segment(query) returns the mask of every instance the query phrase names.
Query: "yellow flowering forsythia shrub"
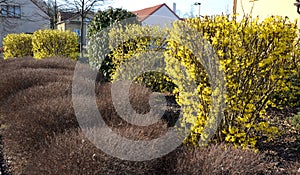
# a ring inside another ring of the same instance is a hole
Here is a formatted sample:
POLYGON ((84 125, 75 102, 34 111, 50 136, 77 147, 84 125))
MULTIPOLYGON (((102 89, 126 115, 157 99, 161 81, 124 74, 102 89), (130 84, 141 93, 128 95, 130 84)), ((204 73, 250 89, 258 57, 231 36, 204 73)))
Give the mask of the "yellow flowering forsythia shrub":
MULTIPOLYGON (((202 38, 196 38, 188 32, 179 32, 186 26, 198 32, 205 40, 209 42, 217 55, 219 60, 219 70, 223 70, 226 89, 225 102, 225 110, 217 131, 214 137, 214 141, 223 141, 230 142, 243 147, 254 147, 257 141, 265 136, 270 139, 278 132, 277 128, 269 123, 266 113, 266 109, 270 106, 275 107, 274 98, 272 98, 275 93, 283 93, 289 90, 290 84, 287 80, 295 72, 299 54, 297 48, 297 25, 290 22, 286 18, 276 17, 272 17, 260 22, 256 19, 246 18, 240 21, 236 21, 227 16, 216 16, 212 18, 208 17, 203 19, 195 18, 174 23, 168 40, 166 56, 167 60, 167 64, 166 68, 167 72, 175 78, 174 80, 177 87, 174 92, 177 94, 177 101, 183 108, 185 122, 191 125, 191 135, 186 139, 186 143, 191 143, 197 146, 200 139, 206 139, 206 137, 201 137, 206 121, 213 116, 209 116, 212 105, 212 100, 211 95, 213 94, 211 85, 214 80, 210 80, 207 71, 209 67, 205 67, 203 63, 197 59, 196 55, 201 55, 205 58, 214 55, 202 53, 200 48, 196 54, 192 47, 202 38), (195 89, 189 89, 185 83, 191 81, 196 82, 195 89), (181 74, 182 70, 175 60, 180 61, 182 66, 186 69, 185 74, 181 74), (180 46, 182 38, 192 41, 180 46), (193 96, 198 96, 200 100, 194 100, 193 96)), ((204 43, 200 43, 199 48, 206 47, 204 43)))
POLYGON ((15 58, 27 56, 31 56, 33 55, 32 50, 32 44, 31 46, 32 39, 32 35, 28 34, 20 33, 22 34, 9 34, 3 39, 4 51, 4 59, 13 58, 15 58))
POLYGON ((34 58, 40 59, 43 58, 55 56, 65 57, 69 57, 73 59, 77 59, 78 47, 78 38, 76 34, 76 33, 68 31, 50 30, 37 30, 39 31, 34 32, 32 40, 34 58))
POLYGON ((165 65, 164 60, 164 55, 166 43, 166 30, 159 27, 147 26, 141 26, 136 24, 132 24, 125 27, 118 26, 111 29, 109 33, 109 47, 111 51, 109 57, 111 61, 114 66, 114 70, 112 73, 112 79, 117 80, 121 79, 132 80, 143 83, 147 86, 152 88, 153 90, 162 92, 169 91, 173 88, 173 84, 167 76, 163 74, 165 65), (147 71, 144 65, 148 65, 146 67, 151 68, 147 71))
MULTIPOLYGON (((292 108, 299 107, 300 107, 300 70, 299 59, 295 64, 297 67, 297 69, 294 74, 290 75, 291 76, 286 76, 288 84, 288 86, 284 89, 281 90, 283 91, 278 91, 271 97, 275 99, 275 103, 277 106, 276 108, 282 109, 287 108, 294 107, 292 108)), ((298 44, 297 47, 297 51, 300 51, 299 46, 298 44)))

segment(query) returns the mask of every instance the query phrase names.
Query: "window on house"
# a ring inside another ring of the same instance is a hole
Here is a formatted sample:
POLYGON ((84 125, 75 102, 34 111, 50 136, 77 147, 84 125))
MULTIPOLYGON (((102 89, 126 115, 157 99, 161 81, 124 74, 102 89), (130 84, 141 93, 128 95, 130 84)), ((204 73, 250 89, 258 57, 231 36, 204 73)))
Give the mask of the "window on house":
POLYGON ((81 30, 79 29, 74 29, 73 31, 78 35, 76 36, 81 36, 81 30))
POLYGON ((21 10, 20 6, 16 5, 1 5, 0 10, 1 13, 0 13, 2 17, 20 18, 21 16, 21 10))
POLYGON ((14 15, 14 6, 8 6, 8 15, 9 17, 13 17, 14 15))
POLYGON ((88 23, 92 20, 89 18, 85 18, 85 20, 84 21, 88 23))
POLYGON ((6 17, 8 13, 7 8, 8 8, 7 5, 1 5, 0 9, 1 11, 1 16, 2 16, 6 17))
POLYGON ((15 6, 14 11, 15 9, 14 13, 15 17, 20 18, 21 16, 21 10, 20 6, 15 6))

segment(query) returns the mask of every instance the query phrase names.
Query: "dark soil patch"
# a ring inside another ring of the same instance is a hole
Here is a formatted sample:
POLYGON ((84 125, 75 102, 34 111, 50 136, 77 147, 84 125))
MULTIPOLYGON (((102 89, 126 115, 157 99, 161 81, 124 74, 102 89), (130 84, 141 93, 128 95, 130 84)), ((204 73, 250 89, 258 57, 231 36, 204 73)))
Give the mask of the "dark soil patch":
POLYGON ((270 123, 275 123, 278 127, 280 134, 274 138, 271 142, 258 142, 257 146, 259 150, 265 154, 265 160, 274 164, 273 169, 280 174, 300 174, 300 131, 293 127, 290 123, 290 121, 297 112, 297 108, 287 108, 289 109, 279 110, 274 109, 269 111, 269 115, 274 117, 270 123))

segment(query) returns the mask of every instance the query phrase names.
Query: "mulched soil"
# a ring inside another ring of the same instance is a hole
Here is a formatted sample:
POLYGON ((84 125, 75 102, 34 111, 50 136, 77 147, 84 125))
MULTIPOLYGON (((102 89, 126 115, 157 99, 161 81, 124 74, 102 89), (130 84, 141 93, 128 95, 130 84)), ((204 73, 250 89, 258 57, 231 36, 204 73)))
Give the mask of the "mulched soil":
POLYGON ((261 152, 265 153, 265 159, 270 162, 274 163, 274 169, 280 174, 300 174, 300 135, 300 131, 293 127, 290 123, 290 121, 293 117, 299 110, 296 108, 288 108, 290 109, 278 110, 270 110, 269 113, 270 116, 276 116, 270 123, 275 123, 278 127, 280 134, 274 138, 271 142, 259 142, 257 147, 261 152), (296 172, 287 172, 287 168, 294 166, 299 168, 296 172))

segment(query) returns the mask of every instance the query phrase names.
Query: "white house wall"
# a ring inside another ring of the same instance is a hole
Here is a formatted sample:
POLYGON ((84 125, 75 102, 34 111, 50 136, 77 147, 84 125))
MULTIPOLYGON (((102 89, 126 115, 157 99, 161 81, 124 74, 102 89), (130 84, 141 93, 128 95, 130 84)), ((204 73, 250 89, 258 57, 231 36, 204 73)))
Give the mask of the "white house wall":
POLYGON ((142 25, 158 25, 162 27, 165 27, 167 25, 169 27, 171 27, 172 22, 178 20, 178 17, 173 14, 166 6, 162 6, 161 8, 156 11, 151 15, 145 19, 142 23, 144 24, 142 25))
POLYGON ((239 14, 239 18, 240 18, 244 15, 252 15, 252 17, 257 17, 257 16, 261 19, 272 16, 273 15, 277 16, 276 15, 285 17, 285 16, 289 17, 290 20, 295 21, 293 20, 298 20, 299 16, 297 12, 296 6, 293 4, 297 1, 295 0, 257 0, 253 2, 249 0, 237 0, 237 14, 239 14))
POLYGON ((29 0, 11 0, 6 4, 9 4, 20 5, 21 9, 21 18, 5 18, 0 16, 0 48, 2 45, 2 41, 5 36, 10 33, 32 33, 37 30, 41 29, 50 28, 50 24, 49 17, 38 7, 31 1, 29 0))

